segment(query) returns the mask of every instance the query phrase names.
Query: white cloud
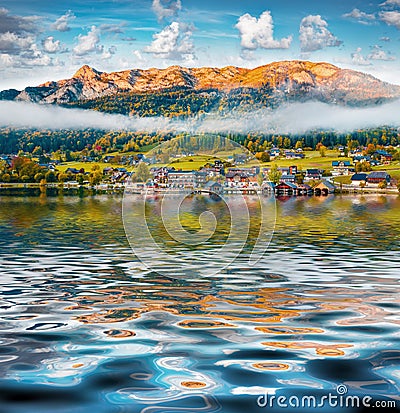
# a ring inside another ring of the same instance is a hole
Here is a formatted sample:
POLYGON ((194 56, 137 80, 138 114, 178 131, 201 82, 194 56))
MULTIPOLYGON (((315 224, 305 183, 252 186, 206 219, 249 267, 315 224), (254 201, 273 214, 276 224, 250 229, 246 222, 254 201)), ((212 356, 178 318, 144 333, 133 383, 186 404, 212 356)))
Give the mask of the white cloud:
POLYGON ((15 33, 19 35, 31 34, 38 33, 40 29, 37 23, 40 18, 36 16, 25 16, 11 15, 7 9, 0 7, 0 33, 4 33, 8 32, 15 33))
POLYGON ((157 17, 158 21, 160 22, 166 19, 173 18, 178 14, 182 7, 181 0, 153 0, 152 8, 157 17))
POLYGON ((29 16, 25 17, 9 14, 8 10, 0 7, 0 67, 5 68, 5 67, 13 69, 30 68, 40 66, 48 66, 53 65, 52 59, 44 51, 39 49, 38 44, 38 37, 41 31, 39 24, 40 19, 35 16, 29 16))
POLYGON ((387 12, 383 12, 379 13, 379 15, 380 19, 388 25, 390 26, 394 26, 398 29, 400 29, 400 12, 396 11, 385 11, 387 12))
POLYGON ((379 45, 375 45, 370 49, 372 49, 370 53, 365 57, 362 53, 362 48, 357 48, 355 52, 351 54, 352 59, 352 63, 359 66, 368 66, 372 65, 372 61, 393 61, 397 59, 389 53, 385 52, 379 45))
POLYGON ((0 68, 12 67, 14 64, 14 57, 9 54, 5 53, 1 53, 0 56, 0 68))
POLYGON ((362 55, 362 48, 358 47, 360 48, 355 49, 357 50, 351 54, 352 62, 354 64, 360 66, 368 66, 372 64, 367 58, 362 55))
POLYGON ((55 30, 61 32, 65 32, 70 31, 69 22, 75 19, 75 15, 73 14, 71 10, 70 10, 60 17, 50 26, 52 30, 55 30))
POLYGON ((112 46, 109 48, 104 50, 101 56, 101 59, 106 60, 112 59, 111 58, 114 54, 115 56, 115 54, 117 50, 116 46, 112 46))
POLYGON ((92 26, 90 30, 87 35, 78 35, 78 43, 73 49, 73 53, 77 56, 84 56, 93 53, 103 53, 104 47, 100 43, 100 31, 96 26, 92 26))
POLYGON ((373 47, 371 52, 367 57, 368 59, 373 60, 389 61, 393 61, 397 59, 395 57, 391 55, 386 53, 380 46, 376 45, 374 46, 373 47))
POLYGON ((119 23, 121 24, 103 24, 99 26, 99 29, 102 34, 104 33, 111 34, 122 34, 124 33, 124 29, 123 29, 126 25, 126 23, 124 22, 119 23))
POLYGON ((349 13, 343 14, 344 19, 345 18, 351 18, 356 20, 360 23, 364 24, 368 24, 368 21, 375 20, 375 14, 369 14, 360 10, 356 8, 349 13))
POLYGON ((135 50, 134 49, 133 54, 137 59, 140 63, 142 63, 146 61, 146 59, 145 59, 140 51, 141 50, 135 50))
POLYGON ((186 24, 177 22, 173 22, 167 26, 160 32, 153 35, 153 42, 148 46, 143 49, 144 52, 153 54, 153 56, 170 60, 182 60, 189 63, 194 61, 196 58, 194 52, 194 46, 192 40, 192 27, 186 24))
POLYGON ((28 35, 20 35, 16 33, 12 32, 6 32, 4 33, 0 33, 0 50, 2 53, 13 54, 19 54, 23 51, 28 50, 31 48, 35 41, 35 37, 28 35))
POLYGON ((274 39, 274 26, 272 17, 270 11, 264 11, 258 19, 247 13, 241 16, 235 26, 239 30, 241 41, 241 47, 245 50, 255 50, 259 47, 265 49, 287 49, 290 47, 292 40, 292 35, 278 40, 274 39))
POLYGON ((389 6, 400 6, 400 0, 388 0, 383 3, 379 5, 384 7, 389 6))
POLYGON ((328 30, 328 23, 319 15, 310 15, 302 19, 300 26, 299 35, 301 46, 301 51, 304 53, 314 52, 328 47, 335 47, 339 46, 343 43, 328 30))
POLYGON ((51 54, 56 53, 60 53, 65 52, 67 51, 65 47, 61 44, 60 40, 55 40, 53 36, 49 36, 42 41, 42 46, 44 51, 51 54))

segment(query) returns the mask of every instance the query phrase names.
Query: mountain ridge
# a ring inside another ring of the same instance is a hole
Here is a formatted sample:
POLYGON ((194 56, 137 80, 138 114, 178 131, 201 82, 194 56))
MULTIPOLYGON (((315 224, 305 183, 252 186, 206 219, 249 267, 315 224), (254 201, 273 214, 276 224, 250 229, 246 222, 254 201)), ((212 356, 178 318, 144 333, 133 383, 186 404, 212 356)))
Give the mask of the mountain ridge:
POLYGON ((35 87, 28 87, 21 91, 7 90, 0 92, 0 99, 50 104, 72 104, 102 98, 115 98, 121 94, 152 94, 176 88, 183 88, 193 91, 206 91, 212 89, 224 93, 246 89, 257 90, 268 87, 272 96, 276 99, 298 101, 315 100, 329 103, 349 105, 361 105, 376 104, 400 98, 400 86, 390 84, 365 73, 341 68, 326 62, 317 63, 305 61, 294 60, 276 62, 250 69, 231 66, 220 68, 207 67, 189 68, 175 65, 164 69, 132 69, 109 73, 99 71, 87 65, 82 66, 71 78, 58 81, 49 81, 35 87))

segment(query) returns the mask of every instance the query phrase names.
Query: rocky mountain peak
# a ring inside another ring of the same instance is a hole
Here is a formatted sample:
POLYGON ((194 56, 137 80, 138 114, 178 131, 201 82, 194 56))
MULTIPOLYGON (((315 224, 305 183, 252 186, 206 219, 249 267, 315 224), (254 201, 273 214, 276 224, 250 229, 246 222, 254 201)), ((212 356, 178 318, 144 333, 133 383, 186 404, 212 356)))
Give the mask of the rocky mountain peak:
POLYGON ((93 79, 99 77, 102 73, 91 67, 87 65, 84 65, 74 74, 72 78, 77 79, 93 79))

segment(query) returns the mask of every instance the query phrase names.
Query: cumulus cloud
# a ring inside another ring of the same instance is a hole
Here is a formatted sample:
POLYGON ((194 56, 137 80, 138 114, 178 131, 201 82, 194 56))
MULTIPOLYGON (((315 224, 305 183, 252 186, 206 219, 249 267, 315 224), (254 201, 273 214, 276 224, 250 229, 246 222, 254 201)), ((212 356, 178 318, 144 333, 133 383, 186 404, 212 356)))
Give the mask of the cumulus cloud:
POLYGON ((116 46, 111 46, 110 48, 106 49, 104 49, 102 54, 101 57, 104 60, 108 60, 112 58, 112 56, 114 56, 117 50, 116 46))
POLYGON ((118 124, 118 129, 125 130, 151 132, 169 132, 174 133, 187 132, 195 134, 200 133, 285 133, 301 134, 311 130, 335 130, 339 132, 347 132, 363 128, 386 126, 400 127, 400 120, 398 116, 400 109, 400 101, 364 108, 349 108, 314 102, 292 104, 273 110, 260 110, 249 113, 236 113, 223 117, 213 114, 198 119, 178 120, 160 117, 156 118, 133 118, 128 116, 103 114, 98 112, 19 102, 1 101, 0 106, 0 126, 21 128, 60 129, 82 129, 91 128, 109 130, 115 130, 118 124))
POLYGON ((387 11, 379 13, 379 16, 381 20, 382 21, 387 24, 387 25, 397 27, 395 28, 400 29, 400 12, 396 11, 387 11))
POLYGON ((386 1, 379 6, 385 7, 386 6, 392 7, 395 6, 400 6, 400 0, 388 0, 386 1))
POLYGON ((55 40, 53 36, 50 36, 42 40, 42 46, 44 51, 50 54, 67 52, 67 50, 63 44, 59 41, 61 40, 55 40))
POLYGON ((27 67, 44 66, 53 64, 52 60, 44 51, 39 49, 38 44, 38 36, 41 31, 39 24, 40 19, 36 16, 29 16, 25 17, 9 14, 8 10, 0 7, 0 53, 1 57, 0 62, 0 67, 19 67, 17 68, 27 67))
POLYGON ((39 31, 38 22, 38 18, 34 16, 26 17, 9 14, 8 10, 4 8, 0 8, 0 53, 11 55, 17 55, 24 51, 29 50, 36 41, 36 37, 39 31))
POLYGON ((178 13, 182 9, 181 0, 153 0, 152 7, 153 10, 156 15, 159 22, 176 17, 178 13))
POLYGON ((20 54, 22 51, 29 50, 35 42, 35 38, 30 35, 25 35, 21 36, 16 33, 12 32, 8 32, 4 33, 0 33, 0 52, 8 54, 20 54))
POLYGON ((352 59, 352 63, 361 66, 365 66, 372 65, 372 61, 392 61, 396 60, 395 56, 391 55, 390 52, 388 53, 382 49, 382 47, 378 45, 371 46, 371 51, 368 55, 364 56, 361 48, 357 48, 355 52, 351 54, 352 59))
POLYGON ((274 23, 270 11, 264 11, 258 19, 247 13, 241 16, 240 17, 235 27, 239 31, 241 40, 241 47, 246 51, 256 50, 257 48, 270 49, 287 49, 290 47, 292 40, 292 36, 280 39, 281 40, 274 39, 274 23))
POLYGON ((397 59, 393 56, 387 53, 378 45, 373 45, 371 53, 366 57, 371 60, 391 61, 395 60, 397 59))
POLYGON ((321 50, 327 47, 339 47, 343 42, 341 41, 328 30, 328 23, 319 15, 310 15, 304 18, 303 18, 300 25, 299 36, 301 47, 301 51, 304 53, 308 53, 321 50))
POLYGON ((8 10, 4 8, 0 8, 0 33, 5 33, 9 32, 14 33, 21 35, 30 34, 39 32, 38 21, 40 19, 36 16, 28 16, 24 17, 16 15, 10 15, 8 10))
POLYGON ((368 21, 371 21, 376 19, 376 18, 375 14, 369 14, 360 10, 356 8, 351 11, 351 12, 344 14, 343 15, 344 18, 349 18, 357 20, 360 23, 364 24, 368 24, 368 21))
POLYGON ((358 47, 360 48, 355 49, 357 50, 351 54, 352 62, 354 64, 360 66, 368 66, 372 64, 367 58, 363 56, 362 52, 362 48, 358 47))
POLYGON ((75 16, 71 10, 70 10, 60 17, 50 26, 52 30, 55 30, 61 32, 65 32, 70 31, 70 28, 69 23, 76 18, 75 17, 75 16))
POLYGON ((167 26, 160 32, 153 35, 153 42, 148 46, 143 49, 144 52, 153 54, 153 56, 170 60, 184 61, 189 63, 195 60, 194 47, 192 40, 192 27, 186 24, 177 22, 173 22, 167 26))
POLYGON ((73 53, 77 56, 84 56, 93 53, 103 53, 104 47, 100 43, 100 30, 96 26, 92 26, 90 30, 87 35, 78 35, 78 41, 77 45, 73 49, 73 53))

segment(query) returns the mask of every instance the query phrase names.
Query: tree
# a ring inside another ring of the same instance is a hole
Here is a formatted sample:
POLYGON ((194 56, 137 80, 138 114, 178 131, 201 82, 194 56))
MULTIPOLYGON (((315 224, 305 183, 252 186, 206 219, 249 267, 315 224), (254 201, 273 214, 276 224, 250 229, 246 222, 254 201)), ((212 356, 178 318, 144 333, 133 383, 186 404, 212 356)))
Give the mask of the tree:
POLYGON ((46 181, 52 183, 52 182, 56 182, 56 174, 52 171, 48 171, 45 175, 45 177, 46 181))
POLYGON ((10 182, 11 178, 10 174, 6 173, 2 175, 1 180, 6 183, 10 182))
POLYGON ((270 162, 270 155, 266 152, 262 152, 261 156, 260 157, 260 161, 263 163, 270 162))
POLYGON ((76 179, 79 184, 79 185, 83 185, 84 181, 84 175, 80 173, 76 175, 78 176, 77 177, 76 179))
POLYGON ((60 172, 57 177, 58 181, 59 182, 61 183, 62 181, 62 183, 66 181, 68 177, 67 174, 66 174, 62 172, 60 172))
POLYGON ((35 174, 34 177, 35 182, 39 182, 44 179, 44 174, 39 172, 40 173, 35 174))
POLYGON ((320 145, 319 148, 319 152, 321 157, 325 157, 326 155, 326 149, 327 149, 324 145, 320 145))
POLYGON ((91 186, 93 186, 97 185, 102 181, 103 175, 99 168, 98 169, 92 170, 92 171, 89 175, 89 182, 91 186))
POLYGON ((273 164, 268 174, 268 176, 269 180, 275 184, 278 184, 282 175, 282 174, 281 170, 280 172, 277 165, 275 164, 273 164))
POLYGON ((257 179, 259 187, 260 186, 262 186, 264 179, 263 173, 261 171, 258 175, 257 179))
POLYGON ((142 163, 139 163, 134 179, 137 182, 147 182, 151 177, 152 179, 152 175, 150 172, 148 167, 146 163, 140 162, 142 163))
POLYGON ((388 185, 386 180, 384 181, 383 181, 378 184, 378 188, 380 189, 384 189, 387 188, 388 185))

